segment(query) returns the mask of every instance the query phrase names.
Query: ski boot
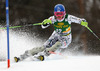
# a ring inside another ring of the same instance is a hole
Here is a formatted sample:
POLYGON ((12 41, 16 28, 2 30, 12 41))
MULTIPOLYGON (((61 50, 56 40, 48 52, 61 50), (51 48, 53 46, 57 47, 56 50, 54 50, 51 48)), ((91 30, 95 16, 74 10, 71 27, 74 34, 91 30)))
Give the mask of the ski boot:
POLYGON ((36 60, 42 61, 46 60, 45 59, 44 55, 45 57, 44 52, 43 50, 43 52, 39 52, 39 53, 34 55, 33 57, 33 61, 35 57, 36 60))
POLYGON ((42 55, 38 56, 37 59, 41 60, 39 61, 44 61, 44 56, 42 55))
POLYGON ((20 58, 18 57, 14 57, 15 62, 21 61, 20 60, 20 58))

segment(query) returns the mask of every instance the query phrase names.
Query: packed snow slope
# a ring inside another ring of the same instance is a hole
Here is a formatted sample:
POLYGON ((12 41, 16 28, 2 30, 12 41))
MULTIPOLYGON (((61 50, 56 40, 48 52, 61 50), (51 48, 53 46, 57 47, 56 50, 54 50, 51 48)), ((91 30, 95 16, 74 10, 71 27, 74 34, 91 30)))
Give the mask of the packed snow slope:
POLYGON ((41 61, 33 61, 27 60, 17 63, 11 62, 11 66, 8 70, 6 62, 0 62, 0 71, 100 71, 100 56, 67 56, 66 58, 62 59, 56 59, 54 58, 49 60, 41 61))
POLYGON ((24 53, 26 49, 27 50, 28 50, 38 46, 41 46, 45 41, 46 40, 41 40, 36 37, 37 36, 32 37, 28 34, 24 32, 23 33, 17 32, 10 30, 10 55, 11 65, 9 69, 7 67, 7 51, 6 36, 7 38, 6 34, 6 30, 2 30, 1 32, 0 30, 0 59, 2 60, 6 60, 6 61, 0 61, 0 71, 100 71, 100 56, 86 56, 81 54, 81 55, 79 54, 78 56, 74 56, 67 54, 68 55, 63 55, 53 54, 48 57, 46 57, 44 61, 33 61, 33 59, 29 58, 23 61, 16 63, 15 63, 13 58, 15 57, 13 56, 18 56, 24 53))

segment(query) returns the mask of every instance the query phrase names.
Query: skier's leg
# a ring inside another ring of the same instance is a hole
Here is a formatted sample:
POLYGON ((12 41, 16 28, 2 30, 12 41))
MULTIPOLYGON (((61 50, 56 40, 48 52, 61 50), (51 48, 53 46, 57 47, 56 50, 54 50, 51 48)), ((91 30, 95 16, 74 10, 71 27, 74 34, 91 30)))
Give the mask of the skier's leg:
POLYGON ((21 61, 31 56, 35 56, 34 55, 39 53, 40 52, 41 52, 46 48, 42 47, 38 47, 34 48, 30 50, 25 51, 25 53, 21 55, 19 56, 21 57, 14 57, 15 61, 16 62, 21 61))
POLYGON ((21 55, 19 56, 21 57, 14 57, 15 62, 21 61, 25 59, 30 56, 29 50, 25 51, 25 53, 21 55))
MULTIPOLYGON (((43 47, 40 47, 34 48, 30 50, 25 51, 25 53, 21 55, 20 56, 18 60, 21 59, 19 60, 23 60, 30 56, 34 56, 36 54, 40 53, 46 49, 44 48, 49 48, 53 46, 51 45, 54 45, 58 40, 56 35, 54 31, 53 33, 48 40, 44 43, 43 47)), ((17 60, 16 58, 15 60, 17 60)))
POLYGON ((59 41, 55 43, 52 47, 48 48, 46 48, 45 53, 46 56, 48 56, 52 53, 49 52, 54 52, 62 46, 62 45, 59 41))
POLYGON ((54 31, 52 35, 50 37, 44 44, 43 46, 46 48, 44 52, 45 52, 47 56, 50 55, 49 51, 53 51, 53 52, 57 50, 61 45, 61 44, 58 40, 58 39, 60 35, 59 35, 54 31))
POLYGON ((45 56, 49 56, 51 54, 50 51, 55 52, 56 50, 61 47, 61 43, 59 41, 54 44, 52 47, 49 48, 45 48, 45 47, 37 47, 37 48, 34 48, 32 50, 27 50, 27 51, 25 51, 25 53, 21 55, 20 55, 20 57, 15 57, 15 61, 18 62, 19 60, 23 60, 31 56, 33 56, 36 55, 37 58, 40 58, 41 61, 45 60, 43 59, 43 57, 45 55, 45 56), (42 56, 42 59, 40 58, 42 56), (42 56, 42 55, 44 55, 42 56))
POLYGON ((50 38, 46 41, 46 43, 43 45, 43 47, 34 48, 30 50, 25 51, 25 53, 21 55, 20 56, 18 60, 20 59, 20 60, 23 60, 26 59, 27 57, 29 57, 29 56, 34 56, 35 54, 38 54, 40 52, 44 51, 46 48, 49 48, 46 50, 46 53, 47 51, 52 50, 55 51, 55 49, 57 48, 57 46, 59 46, 58 43, 56 43, 58 41, 58 35, 55 33, 55 31, 53 32, 53 34, 50 36, 50 38), (51 46, 54 45, 56 43, 56 45, 55 46, 51 46), (52 47, 51 49, 50 47, 52 47), (55 48, 54 47, 55 47, 55 48), (50 49, 49 49, 50 48, 50 49), (54 48, 54 49, 53 49, 54 48))
POLYGON ((33 56, 38 53, 43 51, 44 49, 45 51, 45 47, 36 47, 38 48, 34 48, 30 50, 29 51, 32 56, 33 56))
POLYGON ((41 61, 42 61, 46 58, 43 56, 48 56, 52 53, 50 52, 55 52, 57 49, 61 47, 61 43, 59 41, 55 43, 52 47, 48 48, 47 47, 44 51, 37 53, 39 54, 34 55, 32 59, 35 60, 33 59, 37 59, 41 61))
POLYGON ((55 31, 53 32, 53 34, 50 36, 50 38, 44 43, 43 47, 39 47, 39 48, 34 48, 32 50, 29 51, 32 54, 33 57, 35 54, 38 54, 36 56, 38 56, 42 54, 44 55, 48 55, 49 54, 48 52, 50 51, 55 51, 61 45, 60 42, 57 42, 58 41, 58 35, 55 33, 55 31), (57 42, 57 43, 56 43, 57 42))
MULTIPOLYGON (((62 52, 62 50, 65 50, 70 44, 72 40, 72 38, 71 34, 67 36, 58 36, 58 37, 57 41, 58 40, 55 44, 54 43, 52 47, 48 48, 46 48, 46 54, 50 55, 49 51, 55 52, 58 48, 59 49, 58 52, 62 52)), ((52 42, 51 41, 51 43, 52 43, 52 42)))
POLYGON ((21 55, 20 54, 20 59, 23 60, 31 56, 33 56, 38 53, 43 51, 45 48, 43 47, 37 47, 35 48, 34 48, 30 50, 25 51, 25 53, 21 55))
POLYGON ((61 37, 60 41, 62 45, 60 50, 62 50, 60 51, 64 53, 65 52, 67 48, 70 44, 72 40, 72 35, 71 34, 67 36, 62 36, 62 39, 61 37))
POLYGON ((42 45, 46 48, 49 48, 53 46, 51 45, 53 45, 58 41, 58 37, 59 35, 54 31, 47 41, 42 45))

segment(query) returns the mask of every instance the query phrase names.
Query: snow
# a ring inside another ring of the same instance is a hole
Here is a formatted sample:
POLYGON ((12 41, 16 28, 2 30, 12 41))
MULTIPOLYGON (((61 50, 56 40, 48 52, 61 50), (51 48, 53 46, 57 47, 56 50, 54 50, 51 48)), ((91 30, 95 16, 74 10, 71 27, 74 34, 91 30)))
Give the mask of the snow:
POLYGON ((0 62, 0 71, 42 71, 40 70, 45 71, 100 71, 100 66, 99 68, 100 64, 100 56, 67 56, 66 58, 60 59, 54 59, 42 61, 37 61, 27 60, 19 62, 20 63, 11 62, 11 66, 8 70, 6 62, 0 62))
MULTIPOLYGON (((12 30, 10 30, 9 37, 10 35, 9 39, 10 37, 10 57, 12 60, 14 56, 20 56, 18 55, 22 54, 27 50, 29 50, 35 47, 38 47, 42 45, 45 41, 44 39, 43 41, 37 38, 35 37, 37 36, 31 37, 28 33, 22 32, 17 32, 19 31, 16 32, 12 30)), ((7 59, 7 37, 6 30, 2 30, 2 32, 0 29, 0 61, 2 59, 3 60, 7 59)))
MULTIPOLYGON (((53 54, 46 58, 45 57, 45 61, 33 61, 33 60, 29 58, 23 61, 16 63, 14 62, 13 58, 14 56, 18 56, 23 53, 26 51, 24 50, 32 49, 34 47, 41 45, 45 42, 45 40, 43 41, 40 40, 35 37, 30 37, 32 36, 27 35, 27 33, 20 33, 10 30, 10 55, 11 63, 10 68, 7 68, 7 61, 2 61, 0 63, 0 71, 42 71, 40 70, 45 71, 100 71, 100 67, 99 69, 100 63, 100 56, 92 56, 80 55, 76 56, 68 55, 57 55, 53 54), (36 42, 38 43, 35 43, 36 42)), ((2 31, 0 31, 0 57, 1 59, 4 58, 4 60, 6 60, 7 54, 7 49, 6 45, 7 47, 6 40, 6 31, 4 30, 2 31)))

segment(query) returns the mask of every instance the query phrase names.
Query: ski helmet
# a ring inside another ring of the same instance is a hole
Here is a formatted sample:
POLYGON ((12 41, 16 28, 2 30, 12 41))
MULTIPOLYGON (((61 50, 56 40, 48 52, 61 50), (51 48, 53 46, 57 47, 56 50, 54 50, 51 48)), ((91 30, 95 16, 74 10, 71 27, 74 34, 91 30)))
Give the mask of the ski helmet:
POLYGON ((66 15, 65 8, 62 4, 57 4, 54 8, 54 15, 58 20, 62 20, 65 16, 66 15), (62 18, 59 18, 60 17, 62 18))

